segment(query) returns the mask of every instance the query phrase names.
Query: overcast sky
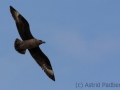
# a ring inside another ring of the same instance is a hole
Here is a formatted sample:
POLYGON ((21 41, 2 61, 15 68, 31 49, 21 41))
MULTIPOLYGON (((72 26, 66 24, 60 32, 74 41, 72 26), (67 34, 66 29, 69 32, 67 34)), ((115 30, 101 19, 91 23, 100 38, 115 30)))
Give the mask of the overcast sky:
POLYGON ((120 84, 120 0, 22 0, 24 1, 18 0, 1 0, 0 3, 0 90, 78 90, 82 89, 79 86, 83 85, 83 90, 116 90, 120 89, 120 87, 112 87, 102 86, 103 83, 110 84, 108 83, 120 84), (43 52, 47 55, 50 60, 52 67, 54 71, 56 81, 55 82, 48 78, 44 72, 30 55, 28 50, 25 55, 20 54, 14 50, 14 42, 16 38, 21 39, 19 35, 14 21, 11 15, 9 8, 10 4, 12 6, 24 16, 29 23, 31 31, 34 37, 43 40, 47 43, 40 46, 43 52), (84 86, 91 83, 96 85, 92 87, 84 86), (100 83, 100 87, 96 86, 100 83), (77 83, 77 88, 75 87, 77 83))

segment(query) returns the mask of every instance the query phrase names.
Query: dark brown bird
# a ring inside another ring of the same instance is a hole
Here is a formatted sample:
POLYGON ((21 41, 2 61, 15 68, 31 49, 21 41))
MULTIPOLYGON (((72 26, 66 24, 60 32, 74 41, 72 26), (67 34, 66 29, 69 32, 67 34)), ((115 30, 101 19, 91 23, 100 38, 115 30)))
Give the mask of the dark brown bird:
POLYGON ((22 41, 18 39, 16 39, 14 44, 15 48, 19 53, 24 54, 25 54, 26 49, 28 49, 28 51, 29 51, 31 55, 35 60, 38 64, 40 67, 41 65, 41 67, 47 75, 48 77, 55 81, 54 73, 50 62, 47 56, 43 53, 39 47, 40 44, 45 43, 44 41, 35 39, 31 33, 30 31, 29 24, 25 18, 16 10, 11 6, 10 7, 10 11, 12 15, 13 19, 14 18, 19 34, 23 41, 22 41), (33 44, 36 42, 37 42, 37 44, 33 44))

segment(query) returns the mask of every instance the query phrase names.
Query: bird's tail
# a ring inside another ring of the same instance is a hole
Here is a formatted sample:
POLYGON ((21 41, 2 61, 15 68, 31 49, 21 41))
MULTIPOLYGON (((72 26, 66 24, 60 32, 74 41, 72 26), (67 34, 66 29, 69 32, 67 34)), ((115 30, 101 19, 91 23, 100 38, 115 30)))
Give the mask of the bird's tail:
POLYGON ((25 54, 26 50, 27 49, 20 49, 19 45, 20 46, 22 42, 21 40, 17 38, 14 43, 15 50, 19 52, 21 54, 25 54))

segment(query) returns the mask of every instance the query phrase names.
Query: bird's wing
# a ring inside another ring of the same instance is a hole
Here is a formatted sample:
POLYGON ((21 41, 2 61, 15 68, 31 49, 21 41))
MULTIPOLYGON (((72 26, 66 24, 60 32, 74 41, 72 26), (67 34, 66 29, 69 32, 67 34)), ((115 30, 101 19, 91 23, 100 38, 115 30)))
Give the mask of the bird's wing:
POLYGON ((37 48, 29 49, 29 51, 31 55, 35 60, 38 64, 38 65, 42 66, 41 67, 47 75, 47 76, 53 80, 54 82, 55 80, 54 73, 50 62, 47 56, 43 53, 39 47, 35 47, 37 48))
MULTIPOLYGON (((54 73, 50 62, 47 56, 43 53, 39 47, 34 47, 36 48, 28 49, 31 55, 35 60, 38 64, 38 65, 42 66, 41 67, 47 75, 48 77, 55 81, 54 73)), ((16 23, 17 28, 20 35, 22 39, 22 40, 26 40, 34 38, 31 33, 29 27, 29 25, 26 19, 17 11, 11 6, 10 7, 10 11, 16 23)))
POLYGON ((20 35, 23 40, 26 40, 34 38, 31 33, 29 28, 29 24, 25 18, 17 11, 11 6, 10 7, 10 11, 12 15, 12 16, 14 19, 16 23, 17 28, 20 35))

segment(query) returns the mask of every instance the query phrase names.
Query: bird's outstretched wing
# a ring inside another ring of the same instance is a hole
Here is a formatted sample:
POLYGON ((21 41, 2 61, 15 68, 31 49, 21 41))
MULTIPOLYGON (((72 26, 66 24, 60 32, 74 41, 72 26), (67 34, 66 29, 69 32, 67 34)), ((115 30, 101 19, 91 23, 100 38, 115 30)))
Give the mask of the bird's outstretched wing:
POLYGON ((29 24, 25 18, 17 11, 11 6, 10 7, 10 11, 12 15, 12 16, 14 19, 16 23, 17 28, 20 35, 23 40, 26 40, 34 38, 31 33, 29 28, 29 24))
MULTIPOLYGON (((31 55, 35 60, 41 67, 47 75, 48 77, 55 81, 54 73, 50 62, 47 56, 43 53, 39 47, 34 47, 36 48, 28 49, 31 55)), ((29 24, 25 18, 16 10, 11 6, 10 7, 10 11, 12 15, 12 16, 14 19, 15 20, 18 31, 22 39, 22 40, 26 40, 34 38, 31 33, 30 31, 29 24)))

